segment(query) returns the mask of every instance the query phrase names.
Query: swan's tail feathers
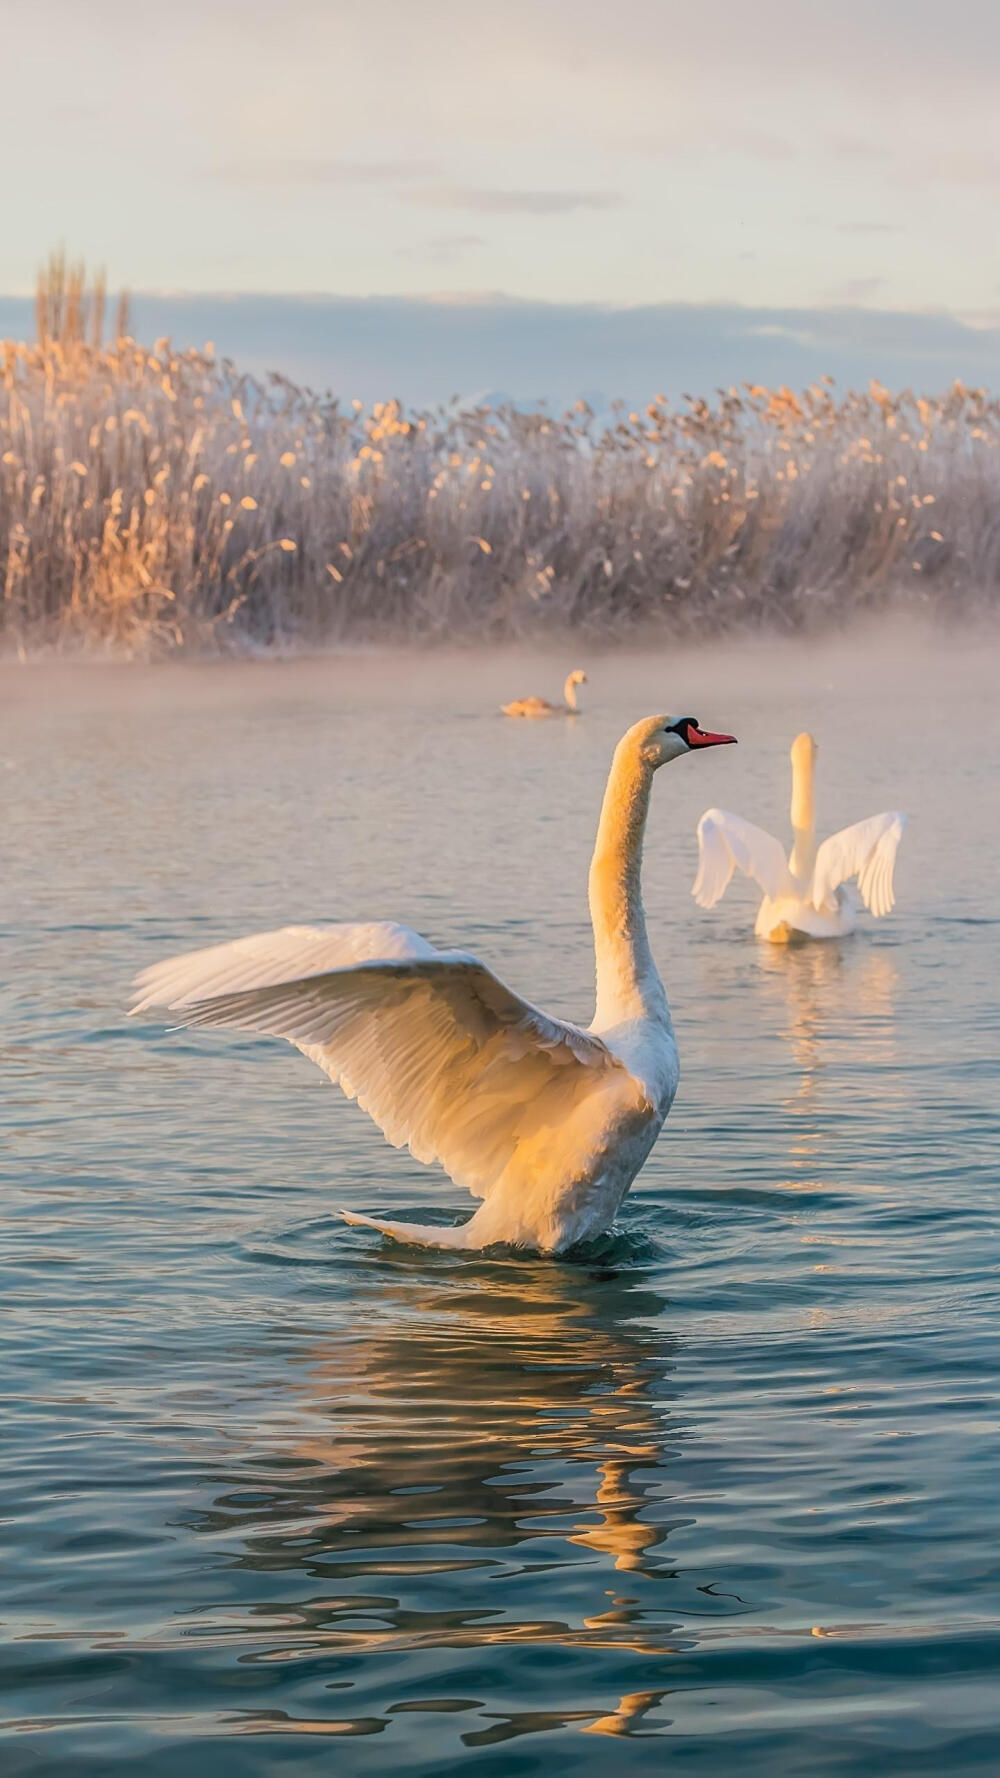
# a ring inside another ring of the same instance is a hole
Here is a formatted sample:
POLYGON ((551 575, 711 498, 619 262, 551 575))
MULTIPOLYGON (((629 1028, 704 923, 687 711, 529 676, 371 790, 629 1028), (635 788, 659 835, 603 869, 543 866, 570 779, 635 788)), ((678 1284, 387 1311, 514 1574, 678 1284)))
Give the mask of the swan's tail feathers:
POLYGON ((390 1221, 371 1217, 340 1208, 337 1213, 348 1225, 369 1228, 399 1242, 428 1247, 459 1249, 469 1246, 467 1223, 456 1227, 390 1221))

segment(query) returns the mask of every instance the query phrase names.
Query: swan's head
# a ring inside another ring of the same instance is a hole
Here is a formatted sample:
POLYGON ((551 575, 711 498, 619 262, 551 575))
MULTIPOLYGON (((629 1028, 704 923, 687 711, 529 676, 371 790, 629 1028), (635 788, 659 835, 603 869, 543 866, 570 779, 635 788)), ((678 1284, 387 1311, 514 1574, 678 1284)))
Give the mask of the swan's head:
POLYGON ((696 718, 689 716, 658 715, 644 719, 629 731, 625 741, 633 744, 646 764, 655 769, 687 753, 722 744, 735 744, 737 738, 730 734, 707 731, 700 728, 696 718))
POLYGON ((566 684, 573 686, 587 684, 587 675, 585 671, 581 669, 574 669, 568 676, 566 684))

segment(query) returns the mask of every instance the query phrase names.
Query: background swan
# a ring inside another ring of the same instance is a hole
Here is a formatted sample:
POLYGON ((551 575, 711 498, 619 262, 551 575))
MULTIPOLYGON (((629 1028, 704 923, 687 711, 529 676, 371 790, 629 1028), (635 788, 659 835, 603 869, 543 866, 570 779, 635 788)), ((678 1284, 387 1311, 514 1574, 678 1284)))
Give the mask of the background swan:
POLYGON ((517 700, 502 706, 501 710, 506 716, 536 718, 554 715, 576 715, 580 710, 575 687, 586 683, 586 673, 580 669, 575 669, 568 675, 563 688, 563 704, 553 704, 538 697, 529 697, 517 700))
POLYGON ((136 978, 141 993, 132 1013, 168 1008, 183 1024, 227 1026, 286 1038, 322 1067, 374 1119, 394 1146, 407 1145, 420 1162, 436 1162, 483 1203, 467 1223, 454 1229, 390 1222, 342 1212, 346 1220, 427 1245, 479 1248, 501 1241, 551 1253, 607 1228, 654 1143, 677 1090, 678 1057, 667 1001, 649 946, 640 888, 641 852, 653 774, 660 766, 689 752, 735 739, 700 731, 694 718, 654 716, 633 725, 614 751, 590 870, 589 895, 596 951, 597 1005, 589 1030, 551 1017, 521 998, 470 953, 438 951, 413 931, 391 923, 281 929, 156 964, 136 978))
POLYGON ((907 816, 897 811, 886 811, 840 831, 816 847, 814 804, 815 763, 818 747, 810 733, 799 734, 791 746, 793 847, 787 859, 780 841, 741 817, 719 809, 706 810, 698 824, 699 868, 692 892, 699 905, 708 909, 720 899, 737 868, 757 882, 764 894, 755 925, 756 936, 783 943, 795 936, 838 937, 854 930, 859 904, 848 883, 855 878, 865 906, 877 917, 888 913, 894 905, 893 870, 907 816))

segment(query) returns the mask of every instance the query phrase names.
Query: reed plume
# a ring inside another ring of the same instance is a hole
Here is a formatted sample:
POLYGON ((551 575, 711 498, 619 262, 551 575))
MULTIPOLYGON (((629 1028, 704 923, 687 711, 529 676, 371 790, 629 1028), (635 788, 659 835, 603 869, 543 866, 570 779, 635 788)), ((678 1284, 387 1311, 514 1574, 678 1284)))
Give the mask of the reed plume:
POLYGON ((120 300, 115 338, 104 344, 105 286, 55 254, 38 283, 38 340, 0 346, 0 637, 9 648, 73 641, 133 653, 377 640, 515 639, 572 629, 609 641, 655 625, 671 636, 709 636, 731 629, 801 631, 899 602, 953 613, 996 603, 1000 569, 997 489, 1000 406, 983 392, 958 385, 934 398, 881 386, 837 397, 826 379, 801 392, 748 385, 673 406, 661 397, 600 424, 583 401, 561 416, 509 407, 450 407, 409 415, 393 400, 363 411, 273 377, 256 381, 210 351, 140 344, 129 334, 127 299, 120 300))

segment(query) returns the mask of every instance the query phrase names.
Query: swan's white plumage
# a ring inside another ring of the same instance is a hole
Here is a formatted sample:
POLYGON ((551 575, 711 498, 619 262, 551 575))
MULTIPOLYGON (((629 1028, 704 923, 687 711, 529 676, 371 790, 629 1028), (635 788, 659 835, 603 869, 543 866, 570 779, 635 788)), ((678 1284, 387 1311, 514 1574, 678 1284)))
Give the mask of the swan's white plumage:
POLYGON ((527 718, 545 718, 551 716, 574 716, 580 713, 576 687, 586 683, 586 673, 580 669, 575 669, 567 676, 563 690, 563 704, 555 704, 537 696, 531 696, 515 700, 501 706, 501 713, 508 717, 527 718))
POLYGON ((833 903, 836 889, 855 877, 864 904, 874 916, 881 917, 891 911, 895 902, 893 879, 896 856, 907 818, 900 811, 889 811, 868 818, 840 831, 824 841, 817 851, 812 887, 812 903, 819 911, 833 903))
POLYGON ((406 927, 387 923, 284 928, 156 964, 139 976, 135 1014, 161 1007, 189 1026, 222 1026, 285 1038, 314 1061, 371 1115, 390 1142, 445 1170, 484 1202, 468 1223, 450 1230, 349 1215, 348 1219, 406 1240, 456 1247, 480 1247, 502 1241, 553 1253, 608 1227, 669 1112, 679 1077, 677 1051, 666 998, 648 943, 638 877, 652 773, 673 758, 732 737, 704 735, 690 718, 655 717, 635 725, 618 745, 609 777, 589 879, 597 968, 597 1012, 590 1030, 553 1018, 516 994, 470 953, 437 950, 406 927))
POLYGON ((133 1011, 166 1005, 191 1026, 225 1026, 286 1039, 315 1061, 348 1096, 356 1099, 395 1147, 407 1146, 419 1162, 439 1162, 454 1180, 478 1197, 486 1197, 521 1145, 536 1140, 542 1127, 567 1122, 581 1097, 599 1091, 618 1101, 630 1093, 626 1071, 598 1037, 547 1015, 522 1000, 471 954, 437 951, 416 933, 393 923, 372 923, 321 928, 289 928, 252 936, 151 967, 137 981, 143 995, 133 1011))
POLYGON ((718 809, 710 809, 703 814, 698 824, 699 868, 692 892, 701 907, 710 908, 722 897, 737 867, 743 873, 757 882, 765 895, 775 897, 790 891, 792 883, 784 851, 779 841, 762 829, 740 817, 718 809))
POLYGON ((894 907, 893 879, 895 862, 906 819, 900 811, 889 811, 867 818, 829 837, 817 848, 815 839, 814 777, 817 746, 809 734, 798 735, 791 749, 793 776, 792 799, 793 846, 787 857, 780 841, 736 814, 720 809, 708 809, 698 823, 699 866, 692 892, 701 907, 711 907, 722 897, 736 868, 755 881, 764 893, 754 928, 758 936, 781 942, 796 935, 820 938, 844 936, 854 928, 858 902, 846 885, 856 878, 863 904, 878 918, 894 907))

